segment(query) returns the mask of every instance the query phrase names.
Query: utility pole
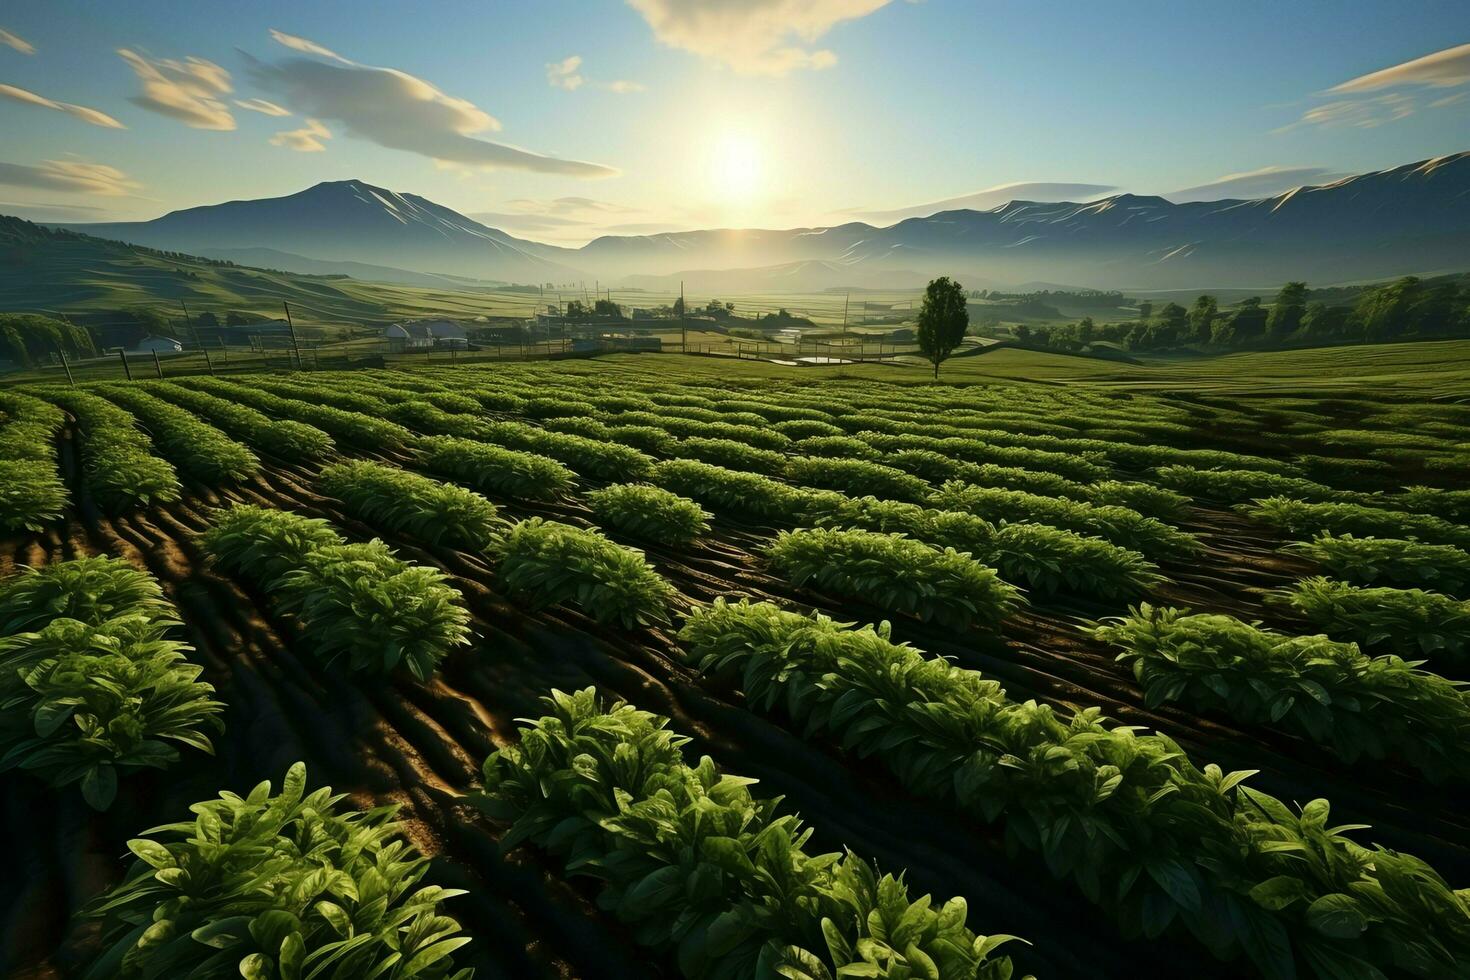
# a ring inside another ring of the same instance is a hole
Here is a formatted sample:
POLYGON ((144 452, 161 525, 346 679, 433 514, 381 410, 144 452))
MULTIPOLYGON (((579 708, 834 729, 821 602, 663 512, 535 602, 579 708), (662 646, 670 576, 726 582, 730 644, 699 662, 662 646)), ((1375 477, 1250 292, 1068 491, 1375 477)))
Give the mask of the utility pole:
POLYGON ((302 368, 301 356, 299 346, 295 332, 288 302, 283 301, 283 305, 286 315, 288 323, 288 327, 294 352, 298 371, 302 368))
POLYGON ((191 317, 184 301, 180 298, 180 304, 184 314, 187 326, 194 343, 198 347, 202 346, 198 336, 197 331, 193 326, 191 317))
POLYGON ((687 353, 687 309, 685 304, 684 291, 684 282, 681 281, 679 309, 680 311, 681 335, 681 353, 687 353))
POLYGON ((850 301, 850 292, 845 296, 842 333, 845 350, 849 345, 848 330, 848 312, 850 301))

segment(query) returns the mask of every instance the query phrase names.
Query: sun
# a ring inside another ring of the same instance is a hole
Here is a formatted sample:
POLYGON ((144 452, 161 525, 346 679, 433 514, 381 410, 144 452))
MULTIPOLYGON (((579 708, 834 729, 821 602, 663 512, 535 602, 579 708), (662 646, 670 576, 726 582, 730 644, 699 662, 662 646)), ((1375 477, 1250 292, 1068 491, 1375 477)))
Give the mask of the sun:
POLYGON ((714 141, 709 168, 711 190, 717 198, 728 205, 748 203, 759 196, 764 181, 763 152, 759 140, 747 133, 731 131, 723 134, 714 141))

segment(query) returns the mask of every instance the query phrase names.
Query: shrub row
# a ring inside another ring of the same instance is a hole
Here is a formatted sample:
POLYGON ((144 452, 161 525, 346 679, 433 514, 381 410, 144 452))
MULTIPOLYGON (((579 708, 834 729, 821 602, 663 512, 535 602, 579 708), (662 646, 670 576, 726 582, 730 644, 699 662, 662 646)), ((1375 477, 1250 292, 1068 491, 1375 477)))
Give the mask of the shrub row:
POLYGON ((1324 532, 1390 538, 1415 539, 1431 543, 1470 547, 1470 527, 1458 526, 1435 516, 1394 511, 1352 503, 1311 503, 1275 495, 1238 508, 1249 516, 1299 538, 1324 532))
POLYGON ((599 524, 639 539, 666 545, 684 545, 709 532, 710 514, 693 501, 661 488, 640 484, 618 484, 588 493, 585 498, 599 524))
POLYGON ((1396 538, 1357 537, 1349 533, 1338 535, 1323 532, 1308 542, 1296 542, 1281 549, 1314 561, 1338 578, 1362 585, 1388 585, 1425 587, 1453 596, 1470 597, 1470 553, 1450 545, 1436 545, 1396 538))
POLYGON ((769 522, 790 521, 800 512, 802 492, 786 484, 761 475, 733 470, 692 460, 666 460, 656 464, 650 479, 655 484, 716 511, 728 511, 742 517, 769 522))
POLYGON ((210 485, 247 479, 259 470, 259 460, 251 450, 211 425, 200 421, 194 413, 130 385, 106 384, 96 389, 111 401, 131 413, 151 434, 156 445, 181 473, 210 485))
POLYGON ((103 507, 113 513, 158 501, 163 502, 179 499, 180 487, 176 472, 170 463, 154 455, 152 442, 147 435, 137 428, 130 413, 105 399, 93 394, 74 390, 58 390, 47 395, 77 419, 81 452, 87 484, 93 495, 103 507))
POLYGON ((546 457, 465 439, 440 436, 419 439, 416 446, 422 465, 432 473, 467 484, 482 492, 524 500, 553 500, 570 491, 576 474, 558 462, 546 457))
POLYGON ((604 711, 591 688, 572 694, 554 693, 547 699, 549 715, 521 723, 521 742, 490 755, 484 766, 484 790, 477 803, 490 817, 512 823, 502 846, 530 841, 565 862, 568 873, 590 875, 599 882, 599 904, 630 926, 636 942, 677 959, 677 973, 688 978, 782 977, 825 980, 835 977, 932 977, 1003 980, 1011 976, 1011 962, 991 955, 1010 936, 977 937, 965 924, 966 904, 957 898, 931 909, 928 896, 911 901, 900 877, 879 874, 854 853, 809 855, 803 848, 810 835, 795 815, 780 814, 777 800, 751 796, 748 779, 722 774, 708 756, 691 768, 681 754, 688 739, 667 730, 668 720, 620 703, 604 711))
POLYGON ((191 378, 179 383, 244 404, 277 418, 303 422, 327 433, 335 439, 364 449, 391 449, 404 445, 412 438, 408 430, 381 417, 319 404, 294 397, 286 397, 249 387, 242 383, 226 382, 211 378, 191 378))
POLYGON ((991 569, 952 548, 938 548, 896 533, 819 528, 781 532, 764 554, 775 570, 799 586, 810 585, 843 597, 868 602, 887 610, 963 630, 975 624, 993 630, 1021 600, 1018 592, 991 569))
POLYGON ((1426 657, 1437 670, 1465 677, 1470 646, 1470 603, 1419 589, 1400 589, 1388 587, 1364 588, 1319 576, 1305 579, 1268 597, 1270 601, 1293 608, 1313 626, 1332 638, 1409 657, 1426 657))
POLYGON ((69 501, 68 491, 58 472, 56 438, 66 418, 57 407, 40 399, 12 392, 2 392, 0 396, 0 480, 0 534, 9 534, 23 530, 39 531, 62 515, 69 501))
POLYGON ((225 706, 213 700, 214 687, 198 680, 203 668, 186 660, 190 647, 165 635, 180 624, 155 580, 119 559, 94 557, 23 569, 0 584, 0 708, 0 770, 30 770, 54 788, 78 783, 85 802, 100 811, 113 803, 119 775, 141 767, 165 768, 178 760, 178 744, 212 752, 208 731, 222 729, 218 716, 225 706))
POLYGON ((1470 961, 1470 903, 1417 858, 1353 842, 1346 827, 1330 827, 1328 801, 1315 799, 1298 812, 1242 784, 1250 772, 1224 773, 1214 764, 1199 770, 1169 737, 1106 724, 1095 707, 1066 718, 1036 701, 1012 702, 996 681, 890 640, 886 630, 854 629, 821 616, 803 617, 763 604, 717 602, 693 613, 680 635, 691 663, 712 678, 739 685, 754 710, 785 715, 808 737, 825 738, 890 770, 913 792, 949 801, 987 821, 1002 821, 1010 845, 1038 853, 1054 876, 1070 878, 1131 936, 1159 936, 1176 920, 1219 957, 1244 954, 1268 978, 1315 976, 1323 980, 1394 975, 1430 978, 1458 975, 1470 961))
POLYGON ((1154 557, 1184 558, 1195 553, 1200 549, 1193 536, 1131 509, 1108 505, 1098 505, 1014 491, 978 487, 958 481, 947 481, 929 497, 931 505, 939 509, 965 511, 992 521, 1035 523, 1101 537, 1123 547, 1154 557))
POLYGON ((1350 763, 1364 756, 1375 759, 1398 755, 1437 782, 1470 776, 1470 703, 1455 682, 1426 672, 1392 654, 1370 659, 1353 643, 1339 643, 1322 636, 1285 636, 1220 614, 1196 614, 1142 603, 1127 616, 1096 627, 1094 636, 1119 648, 1118 659, 1130 665, 1150 707, 1175 701, 1195 709, 1219 711, 1245 724, 1278 724, 1328 748, 1350 763))
POLYGON ((318 476, 318 487, 324 493, 341 501, 349 512, 372 526, 406 533, 425 542, 481 551, 489 550, 498 540, 498 530, 502 524, 496 506, 474 491, 452 484, 437 481, 393 467, 368 461, 350 461, 325 468, 318 476))
POLYGON ((239 505, 217 513, 214 525, 202 535, 202 544, 218 568, 253 579, 278 600, 278 610, 299 620, 303 639, 326 664, 343 658, 351 670, 388 675, 402 666, 421 681, 431 676, 438 662, 455 646, 468 642, 468 618, 458 591, 447 585, 442 571, 401 561, 380 540, 347 545, 324 521, 252 505, 239 505))
POLYGON ((500 573, 508 589, 529 600, 533 609, 561 603, 573 604, 599 623, 618 623, 627 628, 668 622, 667 606, 674 594, 673 588, 649 565, 641 551, 614 543, 599 532, 536 518, 511 526, 500 550, 500 573))
POLYGON ((332 439, 327 433, 311 425, 287 419, 272 419, 260 411, 230 399, 168 383, 150 382, 141 386, 148 392, 191 411, 208 420, 228 434, 244 442, 254 450, 291 462, 311 462, 321 458, 334 449, 332 439))
POLYGON ((554 432, 517 422, 486 422, 478 438, 514 449, 536 453, 563 462, 579 475, 591 479, 623 482, 643 479, 651 470, 653 462, 646 454, 630 447, 563 433, 554 432))

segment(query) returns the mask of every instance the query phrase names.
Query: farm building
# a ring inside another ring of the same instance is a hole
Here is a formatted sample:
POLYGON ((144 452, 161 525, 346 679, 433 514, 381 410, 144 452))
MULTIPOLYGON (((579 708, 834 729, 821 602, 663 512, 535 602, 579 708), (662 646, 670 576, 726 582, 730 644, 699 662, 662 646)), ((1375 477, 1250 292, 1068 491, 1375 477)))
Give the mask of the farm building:
POLYGON ((181 342, 173 338, 154 336, 150 335, 142 338, 130 353, 157 353, 162 354, 182 352, 182 346, 181 342))
POLYGON ((437 347, 455 347, 463 349, 468 346, 465 329, 459 322, 446 319, 407 321, 392 324, 383 329, 383 336, 389 343, 390 350, 394 352, 429 349, 437 347))

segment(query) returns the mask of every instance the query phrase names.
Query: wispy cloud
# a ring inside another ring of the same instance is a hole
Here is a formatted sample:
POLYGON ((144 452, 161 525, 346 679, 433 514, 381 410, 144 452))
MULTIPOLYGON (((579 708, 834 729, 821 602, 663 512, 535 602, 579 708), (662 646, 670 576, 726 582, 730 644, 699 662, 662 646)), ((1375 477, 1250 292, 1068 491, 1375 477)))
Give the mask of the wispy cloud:
POLYGON ((600 164, 559 158, 480 138, 476 134, 500 130, 500 121, 467 100, 450 96, 426 81, 399 70, 355 63, 316 43, 276 31, 272 37, 292 50, 310 53, 327 61, 295 57, 273 63, 250 58, 250 76, 288 108, 306 117, 340 123, 346 134, 389 148, 415 153, 442 163, 472 167, 512 169, 580 177, 614 176, 615 169, 600 164))
POLYGON ((102 221, 111 216, 113 212, 95 206, 62 204, 47 202, 22 202, 0 201, 0 213, 11 215, 39 222, 102 221))
POLYGON ((1336 94, 1363 92, 1410 84, 1419 84, 1440 87, 1454 86, 1470 82, 1470 44, 1462 44, 1393 66, 1354 78, 1333 87, 1327 91, 1336 94))
POLYGON ((113 117, 98 110, 83 106, 54 100, 15 86, 0 83, 0 96, 21 103, 63 112, 90 124, 105 128, 124 129, 124 125, 113 117))
POLYGON ((279 132, 269 140, 270 144, 301 152, 320 152, 326 149, 323 140, 332 138, 330 130, 317 120, 308 118, 303 128, 279 132))
POLYGON ((661 43, 691 52, 744 73, 783 75, 793 70, 829 68, 838 61, 832 50, 812 46, 838 23, 863 17, 887 5, 891 0, 627 0, 643 17, 661 43))
POLYGON ((23 54, 30 55, 35 53, 35 47, 28 41, 7 30, 0 28, 0 44, 11 48, 23 54))
POLYGON ((108 196, 126 196, 139 189, 141 185, 116 168, 79 159, 45 161, 37 166, 0 162, 0 184, 17 187, 108 196))
POLYGON ((645 91, 647 86, 639 82, 629 80, 599 81, 590 81, 582 71, 583 59, 580 55, 572 55, 560 61, 545 64, 547 81, 550 86, 572 92, 585 85, 617 94, 628 94, 645 91))
POLYGON ((1350 175, 1318 167, 1290 167, 1273 165, 1246 172, 1229 174, 1208 182, 1162 195, 1175 203, 1232 199, 1254 199, 1273 196, 1304 186, 1329 183, 1350 175))
POLYGON ((1283 133, 1306 126, 1373 128, 1411 116, 1416 110, 1415 100, 1411 96, 1401 93, 1385 93, 1371 98, 1340 100, 1326 103, 1307 109, 1298 120, 1272 132, 1283 133))
MULTIPOLYGON (((1306 126, 1373 128, 1413 115, 1420 107, 1420 90, 1450 88, 1470 83, 1470 44, 1463 44, 1356 77, 1331 87, 1318 96, 1333 99, 1307 109, 1298 120, 1273 131, 1282 134, 1306 126)), ((1443 108, 1461 102, 1462 93, 1428 100, 1424 108, 1443 108)))
POLYGON ((274 117, 283 117, 292 115, 290 110, 263 99, 252 98, 244 100, 234 100, 234 105, 240 108, 274 117))
POLYGON ((548 84, 552 87, 569 91, 573 91, 582 86, 586 79, 578 72, 583 59, 577 55, 572 55, 558 62, 547 63, 545 67, 548 84))
POLYGON ((230 73, 215 63, 192 56, 183 60, 157 59, 123 48, 117 52, 133 70, 142 84, 143 92, 130 100, 143 108, 182 122, 193 128, 223 131, 234 130, 236 126, 234 118, 222 97, 231 93, 233 89, 230 73))

